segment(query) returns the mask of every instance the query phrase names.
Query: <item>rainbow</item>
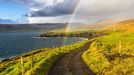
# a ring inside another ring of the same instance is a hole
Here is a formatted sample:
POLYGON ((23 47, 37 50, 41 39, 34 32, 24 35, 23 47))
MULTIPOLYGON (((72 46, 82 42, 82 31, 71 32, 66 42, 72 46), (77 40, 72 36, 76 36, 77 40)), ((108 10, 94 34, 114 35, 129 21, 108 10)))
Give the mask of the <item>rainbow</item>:
POLYGON ((71 23, 73 22, 74 18, 76 15, 81 5, 83 0, 77 0, 79 1, 76 7, 75 8, 74 12, 73 13, 70 18, 69 23, 66 28, 65 32, 69 32, 70 31, 71 23))
MULTIPOLYGON (((77 0, 79 1, 76 7, 75 8, 74 12, 73 13, 70 18, 70 19, 68 23, 69 23, 66 28, 65 31, 65 33, 70 32, 71 24, 73 22, 74 18, 76 15, 82 3, 82 1, 85 1, 83 0, 77 0)), ((64 38, 63 45, 64 43, 64 46, 67 41, 65 36, 64 38)))

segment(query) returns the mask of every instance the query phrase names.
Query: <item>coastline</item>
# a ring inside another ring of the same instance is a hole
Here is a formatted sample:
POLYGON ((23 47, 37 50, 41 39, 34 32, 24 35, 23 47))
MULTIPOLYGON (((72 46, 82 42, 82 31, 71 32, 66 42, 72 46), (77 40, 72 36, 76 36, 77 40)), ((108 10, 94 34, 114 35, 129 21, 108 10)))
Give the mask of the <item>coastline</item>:
MULTIPOLYGON (((7 57, 3 58, 0 58, 0 63, 6 61, 14 59, 17 59, 21 56, 26 55, 30 53, 36 52, 36 51, 40 51, 40 49, 38 49, 36 50, 34 51, 34 50, 27 53, 20 54, 9 57, 5 58, 7 57)), ((55 38, 77 38, 81 39, 81 40, 74 43, 75 44, 76 43, 88 40, 88 38, 78 37, 52 37, 55 38)), ((51 38, 49 37, 38 37, 40 36, 36 37, 35 36, 32 38, 39 38, 37 39, 47 38, 51 38)), ((69 44, 69 45, 73 45, 74 44, 69 44)), ((52 48, 50 49, 55 49, 53 48, 52 48)), ((61 47, 63 47, 62 45, 61 47)), ((46 49, 47 49, 47 48, 46 47, 46 49)))
MULTIPOLYGON (((90 40, 88 38, 82 37, 69 37, 63 36, 65 37, 51 37, 54 38, 79 38, 83 40, 90 40)), ((32 37, 35 38, 40 38, 38 39, 45 38, 52 38, 50 37, 42 37, 38 36, 36 37, 32 37)))

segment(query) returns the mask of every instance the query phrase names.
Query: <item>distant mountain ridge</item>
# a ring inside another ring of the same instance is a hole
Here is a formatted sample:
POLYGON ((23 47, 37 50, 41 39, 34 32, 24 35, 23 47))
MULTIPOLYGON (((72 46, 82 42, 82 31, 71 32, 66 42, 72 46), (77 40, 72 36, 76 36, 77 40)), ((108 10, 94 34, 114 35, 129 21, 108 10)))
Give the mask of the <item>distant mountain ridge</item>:
POLYGON ((77 31, 90 30, 100 30, 113 24, 117 22, 118 22, 118 20, 112 19, 106 19, 104 20, 100 20, 92 24, 84 24, 74 25, 72 24, 69 26, 70 28, 69 27, 70 31, 77 31))
POLYGON ((0 24, 0 32, 25 32, 29 31, 27 32, 31 31, 34 32, 35 31, 39 31, 40 32, 52 30, 60 28, 65 28, 67 24, 68 23, 36 23, 32 24, 0 24))
POLYGON ((15 24, 18 23, 9 19, 0 19, 0 24, 15 24))
POLYGON ((22 32, 33 31, 31 32, 36 31, 40 31, 42 32, 45 31, 43 32, 48 31, 66 31, 67 27, 69 30, 70 31, 82 31, 86 30, 84 31, 91 30, 124 30, 132 32, 134 32, 134 19, 129 20, 125 20, 121 21, 117 20, 108 19, 106 20, 102 20, 95 23, 91 25, 88 25, 87 23, 87 25, 79 23, 72 23, 71 25, 67 23, 41 23, 25 24, 0 24, 0 32, 22 32))

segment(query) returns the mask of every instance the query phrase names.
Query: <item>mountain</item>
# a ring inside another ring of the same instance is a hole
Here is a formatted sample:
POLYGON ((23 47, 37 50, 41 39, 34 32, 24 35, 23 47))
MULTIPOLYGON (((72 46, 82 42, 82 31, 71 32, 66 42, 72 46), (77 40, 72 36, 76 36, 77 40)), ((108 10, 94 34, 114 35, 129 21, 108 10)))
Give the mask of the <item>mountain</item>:
POLYGON ((112 25, 105 28, 103 29, 112 30, 124 30, 130 32, 134 32, 134 19, 130 19, 132 20, 127 20, 121 21, 112 25))
POLYGON ((130 31, 132 31, 130 32, 134 31, 134 19, 128 20, 124 19, 120 19, 116 18, 118 19, 108 19, 100 20, 92 24, 88 24, 84 25, 85 24, 78 25, 72 26, 74 25, 70 26, 70 30, 97 30, 110 29, 108 30, 115 29, 120 29, 130 31))
POLYGON ((117 28, 121 29, 121 27, 123 24, 127 24, 123 26, 125 30, 126 29, 129 31, 133 31, 134 27, 133 28, 134 24, 133 25, 134 21, 134 20, 130 19, 132 20, 117 19, 104 19, 106 20, 101 20, 96 22, 92 24, 88 24, 76 23, 68 24, 67 27, 55 29, 54 31, 82 31, 97 30, 102 30, 106 29, 110 30, 115 28, 113 28, 116 24, 116 30, 117 28), (120 27, 118 25, 119 23, 120 27))
POLYGON ((50 31, 56 29, 62 28, 66 28, 66 23, 40 23, 42 24, 38 23, 33 23, 35 24, 0 24, 0 32, 32 32, 36 31, 41 32, 50 31))
POLYGON ((104 20, 100 20, 93 24, 89 26, 90 28, 98 30, 102 29, 115 23, 119 21, 118 20, 112 19, 106 19, 104 20))
POLYGON ((76 24, 78 25, 74 24, 76 25, 72 24, 68 26, 69 27, 69 31, 82 31, 95 30, 99 30, 109 26, 119 21, 120 20, 110 19, 106 19, 104 20, 100 20, 92 24, 76 24))
POLYGON ((18 22, 15 22, 9 19, 0 19, 0 24, 16 24, 18 22))

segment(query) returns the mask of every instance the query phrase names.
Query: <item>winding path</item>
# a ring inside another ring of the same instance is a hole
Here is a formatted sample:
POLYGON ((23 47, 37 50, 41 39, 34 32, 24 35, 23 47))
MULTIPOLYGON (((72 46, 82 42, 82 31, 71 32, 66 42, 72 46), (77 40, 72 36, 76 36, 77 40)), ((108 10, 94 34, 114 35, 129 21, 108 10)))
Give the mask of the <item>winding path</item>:
POLYGON ((92 72, 83 61, 82 57, 82 53, 90 47, 91 42, 87 43, 84 47, 77 51, 72 52, 64 55, 55 62, 50 69, 48 73, 48 75, 94 75, 96 74, 92 72))

